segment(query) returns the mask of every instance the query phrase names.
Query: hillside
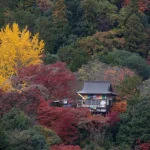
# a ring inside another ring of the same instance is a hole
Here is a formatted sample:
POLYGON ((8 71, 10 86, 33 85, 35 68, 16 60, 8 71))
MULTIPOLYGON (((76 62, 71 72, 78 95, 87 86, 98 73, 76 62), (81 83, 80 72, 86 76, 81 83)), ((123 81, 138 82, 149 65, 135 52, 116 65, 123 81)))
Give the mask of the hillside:
POLYGON ((150 0, 1 0, 0 3, 0 117, 0 150, 86 150, 150 150, 150 145, 150 68, 150 0), (85 81, 99 82, 98 81, 111 83, 112 93, 111 98, 101 94, 95 95, 89 92, 79 96, 76 92, 82 90, 85 81), (112 104, 107 113, 97 113, 89 107, 78 107, 80 101, 84 106, 90 102, 97 103, 92 98, 97 96, 101 97, 100 101, 113 99, 112 104), (87 97, 91 98, 89 102, 87 97))

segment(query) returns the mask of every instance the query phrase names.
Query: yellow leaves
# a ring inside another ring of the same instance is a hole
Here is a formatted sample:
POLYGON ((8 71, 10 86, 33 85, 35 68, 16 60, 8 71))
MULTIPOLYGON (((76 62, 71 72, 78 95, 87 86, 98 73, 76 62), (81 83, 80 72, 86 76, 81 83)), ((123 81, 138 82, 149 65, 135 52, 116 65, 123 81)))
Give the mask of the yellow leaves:
POLYGON ((0 76, 0 85, 1 85, 4 83, 2 82, 8 79, 6 78, 1 75, 0 76))
POLYGON ((12 88, 10 80, 7 80, 7 78, 2 76, 1 74, 0 77, 0 88, 1 88, 5 91, 9 90, 7 89, 12 89, 12 88))
POLYGON ((1 29, 0 34, 0 78, 0 85, 3 85, 1 84, 12 75, 17 73, 16 70, 16 68, 21 67, 28 66, 32 64, 37 64, 42 62, 42 60, 41 59, 44 48, 44 43, 41 39, 41 41, 39 41, 39 35, 37 34, 33 36, 31 36, 31 33, 27 30, 27 26, 23 31, 20 31, 18 24, 14 23, 12 26, 12 28, 8 25, 6 25, 5 29, 1 29))

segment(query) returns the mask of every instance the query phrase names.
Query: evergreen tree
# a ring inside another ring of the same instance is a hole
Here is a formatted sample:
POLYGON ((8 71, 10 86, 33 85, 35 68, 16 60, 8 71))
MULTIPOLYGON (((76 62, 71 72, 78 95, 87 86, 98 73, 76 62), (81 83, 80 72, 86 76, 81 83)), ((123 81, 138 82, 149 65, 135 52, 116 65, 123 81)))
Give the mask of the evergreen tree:
POLYGON ((8 139, 5 132, 4 126, 2 124, 2 120, 0 120, 0 150, 8 150, 8 139))
POLYGON ((147 40, 148 36, 146 32, 145 31, 144 25, 142 23, 140 19, 136 14, 132 14, 128 19, 126 23, 125 28, 124 36, 126 40, 126 49, 131 52, 135 52, 138 53, 143 56, 147 56, 148 51, 147 48, 147 40))
POLYGON ((139 139, 142 143, 146 143, 149 141, 150 137, 150 125, 149 127, 150 121, 150 103, 149 98, 143 98, 133 97, 128 103, 128 107, 127 112, 121 115, 121 120, 120 125, 119 132, 117 135, 117 143, 122 147, 128 146, 129 147, 134 149, 139 139))
POLYGON ((64 43, 65 40, 66 42, 66 37, 68 33, 69 26, 67 17, 66 12, 66 6, 64 2, 64 0, 59 0, 55 2, 52 10, 52 15, 51 30, 50 28, 51 32, 51 38, 52 36, 51 42, 51 46, 53 51, 51 52, 56 53, 57 53, 58 48, 64 43))

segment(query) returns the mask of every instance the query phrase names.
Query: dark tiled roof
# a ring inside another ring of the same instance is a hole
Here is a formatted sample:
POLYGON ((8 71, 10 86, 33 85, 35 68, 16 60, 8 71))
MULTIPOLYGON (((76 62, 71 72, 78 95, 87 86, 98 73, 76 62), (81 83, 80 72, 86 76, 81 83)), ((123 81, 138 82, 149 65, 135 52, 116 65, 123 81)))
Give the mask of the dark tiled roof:
POLYGON ((106 81, 107 82, 103 81, 87 81, 89 82, 85 82, 84 85, 83 89, 82 90, 77 92, 77 93, 84 94, 111 94, 116 95, 112 90, 111 83, 106 81))

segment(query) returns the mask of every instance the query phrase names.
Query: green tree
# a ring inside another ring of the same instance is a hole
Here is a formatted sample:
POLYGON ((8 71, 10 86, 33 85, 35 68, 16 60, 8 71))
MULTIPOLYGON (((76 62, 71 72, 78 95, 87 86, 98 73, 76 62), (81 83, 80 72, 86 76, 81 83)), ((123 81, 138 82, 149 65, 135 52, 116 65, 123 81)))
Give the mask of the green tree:
POLYGON ((34 126, 34 129, 39 132, 41 133, 41 136, 42 134, 45 138, 48 145, 48 146, 60 144, 62 142, 61 139, 53 130, 45 128, 46 127, 40 126, 38 125, 39 126, 35 125, 37 126, 34 126))
POLYGON ((138 55, 130 55, 126 60, 125 64, 123 65, 126 66, 131 69, 135 70, 139 76, 140 76, 144 79, 147 79, 150 75, 150 68, 147 64, 145 60, 146 59, 144 59, 138 55))
POLYGON ((76 47, 76 46, 72 44, 73 45, 63 47, 59 49, 58 55, 61 60, 65 62, 67 62, 67 63, 69 67, 72 71, 77 71, 82 65, 87 63, 90 58, 90 57, 84 49, 76 47))
POLYGON ((3 150, 36 150, 48 150, 48 147, 46 143, 45 138, 41 133, 33 129, 33 127, 31 123, 31 121, 28 116, 24 114, 21 110, 17 108, 14 108, 2 117, 2 124, 0 124, 0 138, 3 138, 2 144, 0 139, 0 148, 3 147, 3 150), (3 131, 1 130, 2 128, 3 130, 3 131))
POLYGON ((0 4, 0 28, 3 27, 3 26, 5 22, 5 15, 4 14, 5 10, 4 6, 0 4))
POLYGON ((55 63, 60 60, 58 56, 59 55, 47 53, 45 57, 44 56, 44 60, 45 64, 51 64, 55 63))
POLYGON ((33 13, 35 11, 36 7, 36 1, 34 0, 20 0, 18 3, 18 8, 22 10, 27 10, 33 13))
POLYGON ((21 110, 17 108, 13 108, 13 109, 3 116, 2 121, 4 126, 6 130, 14 130, 16 129, 22 131, 20 130, 25 130, 29 128, 30 126, 31 128, 31 122, 28 116, 24 114, 21 110))
POLYGON ((22 30, 25 26, 28 26, 28 29, 32 31, 33 31, 33 29, 35 25, 34 23, 35 19, 35 15, 26 10, 19 10, 15 12, 14 17, 14 22, 17 22, 22 30))
POLYGON ((53 6, 51 20, 52 18, 51 27, 51 38, 52 36, 51 42, 51 46, 53 51, 51 52, 56 53, 57 53, 58 48, 66 41, 69 28, 69 25, 66 13, 66 6, 64 0, 59 0, 55 2, 53 6))
POLYGON ((138 55, 139 54, 129 52, 124 50, 116 50, 118 51, 110 52, 109 51, 108 55, 105 55, 101 57, 100 56, 100 61, 102 61, 108 64, 110 64, 116 66, 125 66, 131 69, 136 71, 138 75, 145 79, 149 77, 150 73, 150 68, 147 64, 145 59, 138 55))
POLYGON ((9 134, 9 146, 11 150, 49 150, 48 146, 47 145, 44 137, 38 132, 34 130, 30 129, 29 130, 17 131, 19 130, 14 131, 9 134))
POLYGON ((36 18, 35 21, 34 33, 36 33, 38 30, 39 34, 41 40, 42 38, 45 42, 45 50, 47 54, 51 52, 53 52, 54 42, 53 44, 54 40, 54 36, 53 38, 54 35, 51 28, 52 28, 52 22, 51 17, 39 16, 41 17, 36 18))
POLYGON ((150 78, 144 81, 143 82, 143 83, 140 89, 140 95, 144 97, 150 97, 150 78))
POLYGON ((148 53, 147 45, 148 35, 145 30, 145 28, 140 19, 136 14, 132 14, 127 20, 125 27, 124 36, 126 40, 126 50, 130 51, 131 52, 135 52, 140 54, 141 55, 146 57, 148 53))
POLYGON ((67 16, 71 29, 71 34, 73 34, 77 36, 83 36, 84 32, 83 27, 84 29, 84 23, 83 23, 84 21, 82 20, 83 14, 83 8, 81 7, 82 1, 80 0, 75 0, 69 1, 71 0, 65 0, 65 3, 67 7, 67 11, 66 12, 67 16))
POLYGON ((18 6, 18 4, 20 0, 15 0, 11 1, 13 0, 8 0, 8 4, 9 8, 13 10, 14 9, 15 10, 18 6))
POLYGON ((8 138, 6 134, 5 129, 2 123, 2 120, 0 120, 0 150, 8 150, 8 138))
POLYGON ((150 121, 150 103, 149 98, 140 98, 136 97, 132 99, 131 100, 130 102, 129 100, 127 112, 121 115, 121 119, 119 131, 117 135, 117 143, 122 146, 121 147, 125 146, 129 146, 129 147, 134 149, 135 146, 137 141, 140 140, 145 143, 150 139, 150 125, 149 127, 150 121), (136 98, 136 102, 135 100, 136 98))
POLYGON ((79 38, 74 42, 75 47, 83 49, 87 52, 88 55, 96 57, 96 58, 103 55, 109 53, 107 52, 113 51, 119 48, 123 48, 124 46, 124 40, 123 38, 119 38, 117 37, 117 33, 113 31, 109 30, 111 31, 103 32, 98 32, 95 34, 94 35, 85 37, 79 38))
POLYGON ((134 54, 134 53, 129 52, 124 50, 115 50, 117 51, 109 52, 107 53, 109 54, 101 56, 99 59, 101 61, 108 64, 116 66, 124 66, 125 63, 127 58, 134 54))
POLYGON ((138 76, 132 76, 134 77, 129 77, 125 78, 123 82, 117 87, 117 91, 119 96, 123 98, 121 99, 129 100, 134 96, 136 95, 139 96, 140 92, 139 86, 141 85, 142 81, 140 77, 138 76))
POLYGON ((110 24, 111 26, 114 22, 117 15, 116 10, 117 12, 117 7, 110 2, 111 1, 105 0, 84 0, 82 4, 84 11, 83 19, 89 24, 90 29, 94 34, 94 30, 98 29, 98 30, 102 31, 106 31, 110 29, 110 24))

